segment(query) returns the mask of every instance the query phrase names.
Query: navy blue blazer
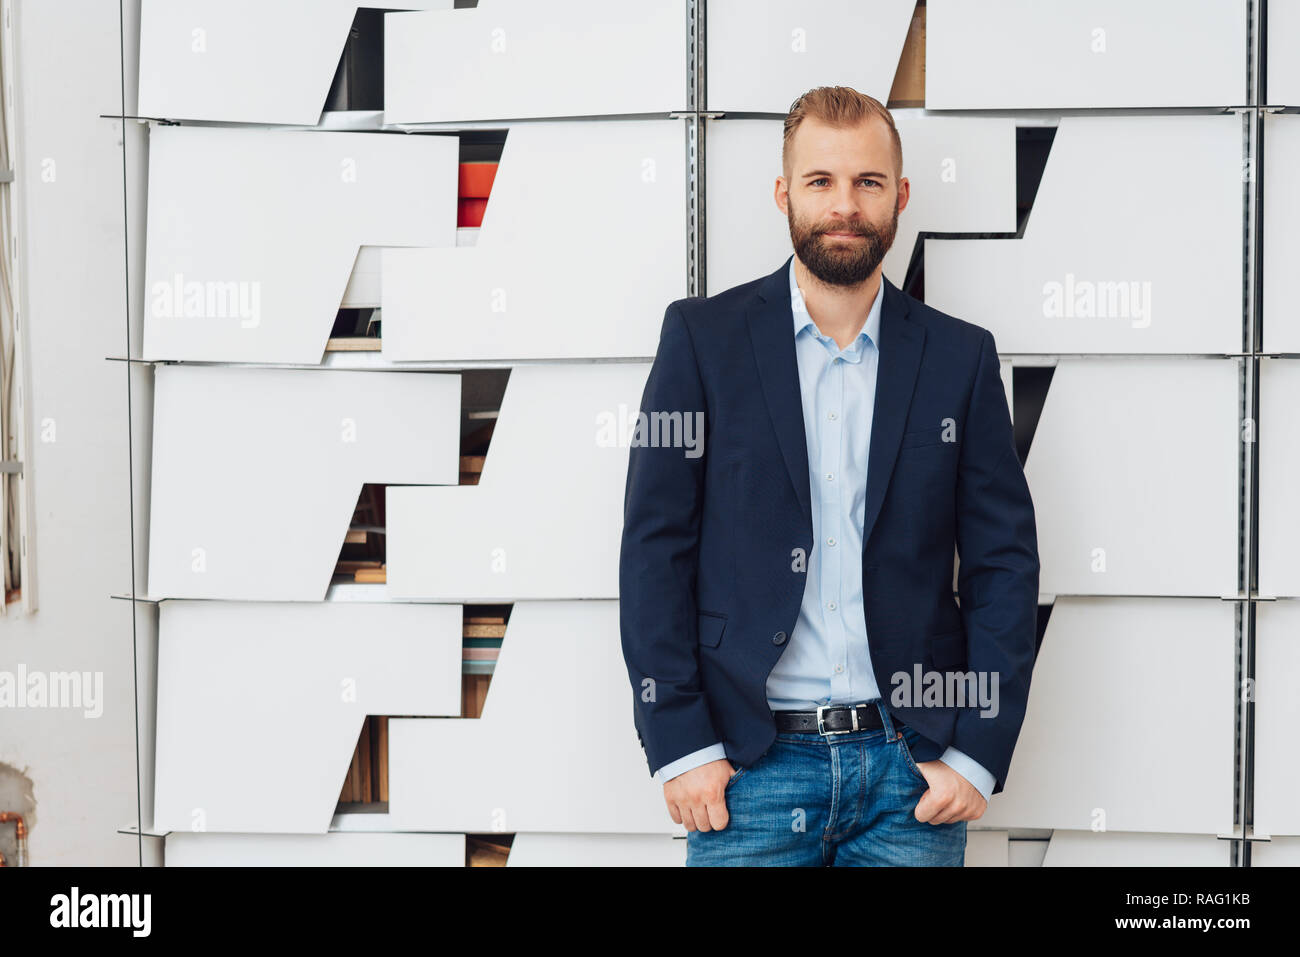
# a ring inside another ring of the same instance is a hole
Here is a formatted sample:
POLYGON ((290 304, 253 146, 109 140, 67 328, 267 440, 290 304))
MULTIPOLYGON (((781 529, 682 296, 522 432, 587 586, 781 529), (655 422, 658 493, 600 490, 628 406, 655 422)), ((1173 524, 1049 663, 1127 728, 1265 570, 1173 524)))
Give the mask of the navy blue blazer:
MULTIPOLYGON (((805 588, 804 557, 814 548, 806 442, 792 322, 787 261, 769 275, 710 297, 690 297, 669 303, 639 411, 654 423, 653 412, 703 416, 703 455, 666 444, 667 433, 639 433, 630 448, 620 560, 620 620, 622 648, 633 691, 634 722, 651 771, 720 740, 733 764, 751 765, 768 750, 777 733, 766 697, 766 681, 795 626, 805 588)), ((1025 710, 1036 644, 1039 566, 1033 505, 1017 453, 993 335, 983 328, 942 313, 904 293, 884 278, 877 388, 870 442, 863 536, 863 607, 873 668, 886 708, 926 739, 912 751, 916 761, 935 760, 952 744, 995 775, 994 794, 1002 790, 1025 710), (890 703, 896 673, 914 674, 921 672, 984 671, 998 682, 998 715, 982 717, 978 705, 890 703), (959 555, 958 604, 953 594, 954 545, 959 555)))

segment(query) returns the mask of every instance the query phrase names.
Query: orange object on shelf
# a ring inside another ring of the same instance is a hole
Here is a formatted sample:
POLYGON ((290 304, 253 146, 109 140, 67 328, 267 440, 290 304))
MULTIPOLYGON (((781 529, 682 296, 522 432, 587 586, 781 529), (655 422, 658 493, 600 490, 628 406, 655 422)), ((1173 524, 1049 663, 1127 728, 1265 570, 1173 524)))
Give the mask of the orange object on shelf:
POLYGON ((458 189, 458 198, 477 198, 486 199, 489 195, 499 164, 495 162, 463 162, 459 164, 458 189))

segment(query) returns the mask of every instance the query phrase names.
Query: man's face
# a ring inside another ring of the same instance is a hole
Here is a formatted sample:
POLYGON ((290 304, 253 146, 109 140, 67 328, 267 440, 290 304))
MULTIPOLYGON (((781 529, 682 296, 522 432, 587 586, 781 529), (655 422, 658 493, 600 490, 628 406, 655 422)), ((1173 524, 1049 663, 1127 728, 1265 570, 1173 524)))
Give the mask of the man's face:
POLYGON ((875 118, 854 128, 837 129, 807 118, 796 131, 791 146, 791 170, 788 180, 787 213, 792 243, 797 255, 812 274, 825 283, 844 286, 858 285, 874 273, 893 243, 897 231, 899 182, 896 177, 890 133, 885 123, 875 118))

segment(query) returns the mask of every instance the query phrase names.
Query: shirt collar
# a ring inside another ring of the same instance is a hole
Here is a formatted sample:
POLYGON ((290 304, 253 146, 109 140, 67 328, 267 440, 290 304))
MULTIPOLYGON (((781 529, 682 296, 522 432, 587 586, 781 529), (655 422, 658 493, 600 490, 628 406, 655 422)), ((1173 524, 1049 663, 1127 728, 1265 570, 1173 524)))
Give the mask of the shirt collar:
MULTIPOLYGON (((806 309, 801 291, 796 280, 795 265, 795 257, 792 255, 788 271, 794 330, 796 338, 805 327, 811 326, 814 335, 820 333, 806 309)), ((879 349, 879 333, 883 303, 884 277, 882 273, 880 284, 866 321, 858 337, 860 339, 865 336, 879 349)))

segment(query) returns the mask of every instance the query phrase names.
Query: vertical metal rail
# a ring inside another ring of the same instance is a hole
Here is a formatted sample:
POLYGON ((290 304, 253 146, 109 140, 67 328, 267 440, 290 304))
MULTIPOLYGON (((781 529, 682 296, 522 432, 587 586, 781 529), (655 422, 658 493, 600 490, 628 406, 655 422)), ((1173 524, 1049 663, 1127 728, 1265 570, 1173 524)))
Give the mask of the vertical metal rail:
POLYGON ((707 17, 706 0, 688 0, 686 11, 687 21, 687 111, 682 115, 686 123, 685 138, 687 181, 687 296, 705 296, 706 249, 705 244, 705 136, 703 111, 705 92, 705 34, 707 17))
POLYGON ((1254 697, 1258 578, 1258 515, 1260 408, 1259 382, 1262 333, 1263 148, 1266 105, 1266 0, 1252 0, 1247 7, 1247 99, 1241 112, 1243 144, 1243 266, 1242 363, 1240 369, 1239 419, 1242 431, 1239 437, 1239 520, 1238 595, 1236 615, 1235 673, 1234 836, 1231 858, 1233 866, 1250 867, 1253 838, 1254 697))

